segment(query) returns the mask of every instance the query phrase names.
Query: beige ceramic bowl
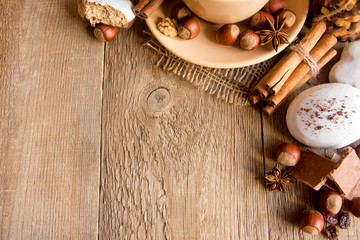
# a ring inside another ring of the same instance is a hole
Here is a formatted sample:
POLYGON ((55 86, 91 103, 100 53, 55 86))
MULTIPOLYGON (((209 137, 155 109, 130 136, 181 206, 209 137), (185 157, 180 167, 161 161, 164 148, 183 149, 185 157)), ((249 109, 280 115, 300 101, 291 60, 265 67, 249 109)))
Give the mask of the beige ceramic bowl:
POLYGON ((253 15, 263 7, 269 0, 182 0, 189 8, 194 13, 201 18, 210 22, 217 23, 234 23, 239 22, 248 18, 253 15))

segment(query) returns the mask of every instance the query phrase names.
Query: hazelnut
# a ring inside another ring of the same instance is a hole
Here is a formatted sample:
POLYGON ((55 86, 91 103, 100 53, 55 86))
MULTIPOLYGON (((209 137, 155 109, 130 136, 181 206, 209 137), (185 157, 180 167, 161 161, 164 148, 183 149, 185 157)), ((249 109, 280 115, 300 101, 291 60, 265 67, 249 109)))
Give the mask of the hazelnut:
POLYGON ((284 8, 286 3, 286 0, 269 0, 269 2, 265 5, 264 10, 271 13, 275 13, 284 8))
POLYGON ((187 7, 184 3, 177 3, 171 10, 171 17, 179 21, 184 18, 192 15, 192 13, 187 7))
POLYGON ((266 18, 266 16, 273 25, 274 23, 274 17, 268 12, 263 11, 259 11, 251 17, 250 22, 250 28, 256 30, 261 30, 266 28, 267 27, 266 22, 267 24, 266 18))
POLYGON ((236 41, 240 33, 240 28, 235 24, 226 24, 221 27, 218 30, 216 34, 216 41, 221 44, 224 45, 233 45, 236 41))
POLYGON ((260 43, 260 36, 257 34, 252 30, 248 29, 241 33, 239 37, 239 45, 243 50, 247 50, 249 51, 254 49, 258 47, 260 43))
POLYGON ((324 226, 324 219, 321 213, 318 212, 314 210, 305 210, 301 213, 300 218, 300 229, 306 233, 313 235, 319 234, 322 230, 324 226))
POLYGON ((99 23, 101 24, 96 24, 96 25, 93 32, 95 37, 99 40, 104 42, 105 41, 109 42, 113 40, 115 37, 117 33, 118 29, 115 27, 103 24, 99 23))
POLYGON ((356 197, 351 200, 349 205, 349 209, 352 214, 358 218, 360 218, 360 197, 356 197))
POLYGON ((317 203, 318 209, 322 214, 332 216, 337 214, 341 209, 343 201, 341 195, 338 193, 334 191, 330 190, 326 190, 322 192, 319 195, 317 203))
POLYGON ((285 166, 294 166, 299 162, 301 154, 299 148, 295 145, 288 143, 284 143, 280 144, 276 147, 275 154, 276 161, 285 166))
POLYGON ((284 25, 283 28, 290 28, 295 24, 296 20, 296 15, 293 11, 289 10, 285 9, 287 10, 283 10, 281 11, 276 15, 279 17, 279 21, 285 19, 284 25))
POLYGON ((195 16, 189 16, 191 17, 187 17, 181 20, 178 27, 178 35, 182 38, 188 40, 195 38, 199 33, 200 31, 200 23, 199 19, 195 16))
POLYGON ((136 19, 135 17, 130 21, 128 22, 126 27, 128 28, 132 27, 136 19))
POLYGON ((358 145, 355 149, 357 155, 360 157, 360 145, 358 145))

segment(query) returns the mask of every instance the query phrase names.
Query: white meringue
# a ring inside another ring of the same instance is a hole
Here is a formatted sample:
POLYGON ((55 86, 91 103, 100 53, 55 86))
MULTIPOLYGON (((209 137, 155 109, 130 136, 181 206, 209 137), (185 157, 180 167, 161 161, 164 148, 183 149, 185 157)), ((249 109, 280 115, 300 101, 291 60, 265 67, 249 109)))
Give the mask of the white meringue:
POLYGON ((87 0, 87 2, 93 2, 97 4, 104 5, 108 5, 112 7, 117 10, 121 11, 125 16, 127 20, 127 21, 131 22, 130 21, 135 18, 135 15, 133 11, 132 12, 133 5, 131 1, 129 0, 87 0))
POLYGON ((290 105, 287 111, 286 120, 288 128, 292 136, 302 143, 308 146, 318 148, 340 148, 348 145, 354 142, 360 138, 360 90, 349 85, 337 83, 328 83, 309 88, 297 96, 290 105))
POLYGON ((329 74, 329 81, 335 83, 341 83, 348 84, 357 88, 360 89, 360 41, 356 41, 350 43, 344 47, 340 60, 333 66, 329 74))

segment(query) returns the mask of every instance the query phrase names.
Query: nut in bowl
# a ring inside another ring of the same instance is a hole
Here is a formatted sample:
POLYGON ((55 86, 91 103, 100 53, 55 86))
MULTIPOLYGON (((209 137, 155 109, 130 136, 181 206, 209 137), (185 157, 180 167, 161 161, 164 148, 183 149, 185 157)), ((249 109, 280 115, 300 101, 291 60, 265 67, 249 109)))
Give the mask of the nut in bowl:
MULTIPOLYGON (((200 18, 200 30, 198 35, 192 40, 185 40, 178 36, 174 37, 170 37, 165 35, 158 30, 157 25, 162 18, 171 17, 171 10, 179 3, 184 2, 180 0, 166 1, 146 20, 146 22, 151 32, 161 45, 180 58, 189 62, 202 66, 214 68, 233 68, 242 67, 258 63, 267 60, 283 50, 288 44, 280 44, 277 52, 272 48, 271 43, 262 46, 258 43, 256 35, 250 34, 244 38, 247 43, 250 37, 251 43, 248 47, 251 51, 243 50, 239 45, 239 41, 232 45, 224 45, 219 43, 216 38, 216 32, 225 24, 215 24, 204 20, 200 18)), ((309 0, 287 0, 285 8, 293 11, 296 15, 296 23, 289 29, 285 29, 286 33, 290 36, 287 38, 291 43, 303 26, 307 13, 309 5, 309 0)), ((235 23, 240 29, 240 33, 244 32, 249 26, 249 20, 235 23)), ((231 33, 236 33, 236 30, 231 33)))
POLYGON ((193 12, 198 16, 203 19, 210 22, 215 23, 234 23, 242 21, 248 18, 254 14, 262 8, 269 0, 184 0, 184 2, 189 8, 193 12))

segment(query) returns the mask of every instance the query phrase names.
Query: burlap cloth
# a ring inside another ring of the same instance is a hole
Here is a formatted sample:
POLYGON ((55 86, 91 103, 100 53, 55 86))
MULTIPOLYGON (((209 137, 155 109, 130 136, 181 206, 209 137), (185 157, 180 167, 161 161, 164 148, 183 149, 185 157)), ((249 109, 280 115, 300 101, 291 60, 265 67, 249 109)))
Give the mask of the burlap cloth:
POLYGON ((253 65, 245 67, 227 69, 211 68, 205 67, 190 63, 176 56, 166 49, 154 38, 152 36, 149 30, 144 30, 144 33, 150 36, 150 39, 144 45, 155 50, 159 56, 159 58, 156 65, 167 71, 172 72, 180 77, 219 99, 231 104, 242 105, 251 104, 248 100, 248 94, 253 87, 268 71, 274 64, 279 57, 280 54, 263 62, 253 65))

